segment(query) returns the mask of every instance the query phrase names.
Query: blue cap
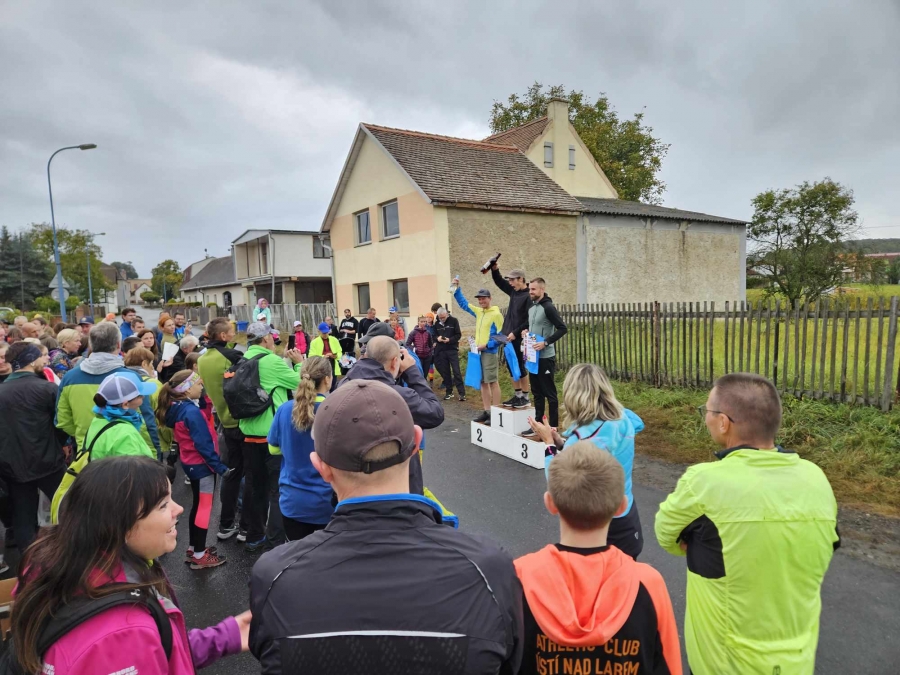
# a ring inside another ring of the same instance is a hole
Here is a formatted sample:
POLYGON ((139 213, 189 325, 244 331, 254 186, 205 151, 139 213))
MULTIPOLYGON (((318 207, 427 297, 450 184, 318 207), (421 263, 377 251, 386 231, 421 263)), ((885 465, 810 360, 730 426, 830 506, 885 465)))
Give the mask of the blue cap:
POLYGON ((93 317, 91 316, 84 316, 86 317, 82 317, 79 321, 79 325, 85 324, 89 324, 93 325, 95 322, 93 317))
POLYGON ((331 328, 327 323, 323 322, 318 325, 318 328, 319 332, 324 333, 330 333, 331 329, 331 328))

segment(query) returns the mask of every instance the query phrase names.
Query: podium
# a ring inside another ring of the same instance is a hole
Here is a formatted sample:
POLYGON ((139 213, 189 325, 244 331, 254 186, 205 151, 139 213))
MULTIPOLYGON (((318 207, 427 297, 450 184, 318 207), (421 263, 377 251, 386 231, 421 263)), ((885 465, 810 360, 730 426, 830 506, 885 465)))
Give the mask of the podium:
POLYGON ((546 445, 536 437, 525 438, 519 434, 531 429, 526 418, 535 416, 535 408, 513 409, 497 406, 491 406, 491 426, 472 421, 471 426, 471 442, 480 447, 536 469, 543 469, 545 465, 545 455, 546 445))

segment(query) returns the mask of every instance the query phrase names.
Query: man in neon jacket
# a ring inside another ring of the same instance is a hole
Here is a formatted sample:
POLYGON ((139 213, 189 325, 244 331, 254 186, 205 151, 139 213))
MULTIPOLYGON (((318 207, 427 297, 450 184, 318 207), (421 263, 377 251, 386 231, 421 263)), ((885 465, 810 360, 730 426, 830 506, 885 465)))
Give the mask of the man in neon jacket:
POLYGON ((285 402, 300 382, 300 366, 303 356, 298 350, 288 350, 284 353, 294 364, 293 368, 289 367, 280 356, 274 353, 275 345, 271 327, 261 322, 254 322, 248 326, 246 335, 248 347, 244 358, 251 359, 260 355, 259 366, 260 387, 270 394, 271 405, 258 416, 239 420, 239 427, 244 436, 243 447, 244 455, 245 487, 243 504, 246 514, 248 527, 245 548, 250 553, 256 553, 285 541, 279 505, 278 484, 282 457, 269 454, 267 437, 273 421, 275 410, 285 402), (268 510, 268 524, 265 518, 268 510))
POLYGON ((319 335, 311 341, 309 352, 309 356, 322 356, 332 359, 335 377, 332 392, 336 387, 337 379, 341 376, 340 362, 343 352, 339 340, 331 332, 332 326, 322 321, 318 327, 319 335))
POLYGON ((723 673, 813 675, 821 609, 820 588, 832 556, 840 541, 836 528, 837 505, 827 478, 817 466, 774 444, 782 413, 778 392, 769 381, 755 374, 735 373, 718 378, 701 412, 711 436, 724 449, 716 453, 721 461, 690 466, 656 515, 655 530, 659 545, 674 555, 687 555, 688 578, 685 637, 688 659, 693 675, 719 675, 723 673))
POLYGON ((470 307, 457 282, 454 297, 461 309, 476 318, 475 339, 477 348, 481 354, 482 381, 481 392, 484 411, 475 418, 475 422, 490 425, 490 409, 492 405, 499 406, 501 402, 501 395, 499 383, 499 348, 501 343, 495 338, 502 330, 503 318, 498 306, 491 304, 491 292, 486 289, 480 289, 475 295, 478 302, 478 307, 470 307))

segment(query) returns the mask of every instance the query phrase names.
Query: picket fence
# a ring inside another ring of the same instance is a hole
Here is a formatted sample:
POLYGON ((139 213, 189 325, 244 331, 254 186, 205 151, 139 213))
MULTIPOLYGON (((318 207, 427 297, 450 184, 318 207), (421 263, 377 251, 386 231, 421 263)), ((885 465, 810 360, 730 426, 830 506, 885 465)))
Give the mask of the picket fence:
POLYGON ((732 372, 753 372, 769 378, 782 394, 874 406, 889 411, 900 382, 896 361, 898 319, 898 297, 873 299, 823 300, 810 304, 763 301, 724 303, 724 311, 711 302, 636 303, 561 305, 558 309, 570 332, 557 345, 557 359, 562 369, 584 362, 600 365, 611 378, 647 382, 657 386, 710 387, 717 377, 732 372))

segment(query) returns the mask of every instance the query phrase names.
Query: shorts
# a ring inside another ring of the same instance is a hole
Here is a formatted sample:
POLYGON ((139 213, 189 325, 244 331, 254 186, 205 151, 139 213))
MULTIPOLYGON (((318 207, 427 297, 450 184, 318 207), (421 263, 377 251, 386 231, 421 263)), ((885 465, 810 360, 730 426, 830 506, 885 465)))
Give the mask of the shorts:
MULTIPOLYGON (((521 337, 517 337, 512 343, 514 347, 517 359, 520 374, 522 378, 528 378, 528 373, 525 368, 524 353, 522 350, 522 345, 523 341, 521 337)), ((509 370, 509 363, 507 359, 507 367, 509 370)), ((510 374, 512 377, 512 371, 510 368, 510 374)))
POLYGON ((499 381, 499 355, 496 353, 490 353, 485 351, 481 353, 482 383, 487 384, 494 383, 499 381))

